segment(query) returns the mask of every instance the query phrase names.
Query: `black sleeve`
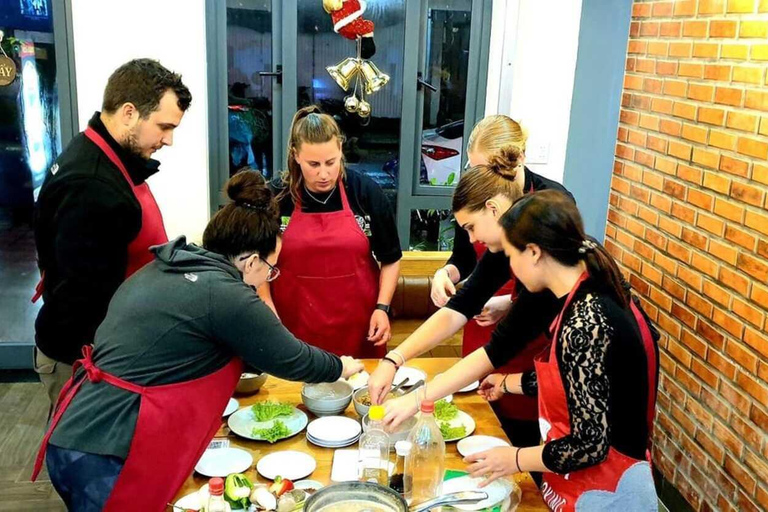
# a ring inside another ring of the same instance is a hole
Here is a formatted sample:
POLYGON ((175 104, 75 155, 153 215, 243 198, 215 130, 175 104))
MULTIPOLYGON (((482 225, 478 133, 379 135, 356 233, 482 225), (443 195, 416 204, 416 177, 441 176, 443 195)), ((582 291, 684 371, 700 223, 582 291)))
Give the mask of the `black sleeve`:
POLYGON ((360 181, 360 205, 365 213, 370 217, 371 243, 373 254, 382 265, 393 263, 401 259, 402 255, 395 217, 390 203, 380 186, 372 179, 358 172, 358 177, 360 181))
POLYGON ((477 255, 467 233, 454 219, 452 223, 454 227, 454 242, 452 254, 446 263, 456 266, 459 272, 460 280, 466 279, 473 271, 477 264, 477 255))
POLYGON ((124 279, 127 266, 127 247, 140 228, 137 224, 138 218, 129 201, 116 201, 114 187, 91 177, 83 179, 72 177, 60 192, 62 200, 58 207, 54 227, 55 231, 53 243, 55 263, 51 266, 56 269, 58 285, 50 291, 56 302, 55 327, 65 334, 73 346, 92 343, 96 329, 105 317, 110 300, 124 279))
POLYGON ((474 270, 465 283, 450 300, 445 306, 463 315, 468 319, 480 313, 486 302, 510 279, 511 275, 508 258, 502 252, 494 253, 487 251, 480 260, 474 270))
POLYGON ((607 360, 613 329, 606 321, 598 300, 591 296, 574 304, 572 315, 564 322, 559 342, 561 346, 557 357, 565 390, 569 414, 570 434, 545 444, 542 455, 545 466, 553 472, 563 474, 598 464, 606 459, 611 443, 609 416, 610 381, 607 360))
POLYGON ((532 397, 537 396, 538 392, 538 386, 537 373, 534 371, 523 372, 521 379, 521 387, 524 395, 532 397))
POLYGON ((549 291, 532 293, 523 288, 514 302, 508 314, 501 320, 491 336, 490 340, 485 346, 486 353, 495 369, 501 367, 523 350, 527 344, 535 340, 538 336, 546 331, 561 308, 561 302, 549 291))
POLYGON ((342 366, 340 358, 321 349, 309 345, 299 340, 290 333, 257 295, 246 288, 242 287, 234 291, 212 289, 210 318, 212 332, 217 339, 242 358, 245 363, 271 375, 291 381, 316 382, 333 382, 341 376, 342 366))

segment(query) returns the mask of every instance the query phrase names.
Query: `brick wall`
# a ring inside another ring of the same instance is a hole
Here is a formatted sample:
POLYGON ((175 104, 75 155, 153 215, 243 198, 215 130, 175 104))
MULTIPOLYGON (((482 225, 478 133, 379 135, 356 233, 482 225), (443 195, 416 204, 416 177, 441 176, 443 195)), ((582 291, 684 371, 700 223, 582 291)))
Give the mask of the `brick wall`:
POLYGON ((634 1, 605 243, 642 297, 647 311, 663 330, 659 403, 655 430, 654 463, 696 510, 768 510, 768 311, 768 90, 768 0, 634 1))

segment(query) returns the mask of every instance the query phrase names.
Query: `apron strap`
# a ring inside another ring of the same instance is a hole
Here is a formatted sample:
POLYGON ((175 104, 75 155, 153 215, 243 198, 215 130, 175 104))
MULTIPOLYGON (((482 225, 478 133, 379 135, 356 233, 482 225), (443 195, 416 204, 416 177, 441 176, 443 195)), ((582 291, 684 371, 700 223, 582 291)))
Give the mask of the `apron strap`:
POLYGON ((77 392, 85 381, 85 378, 81 378, 75 382, 75 376, 78 369, 83 368, 87 379, 93 383, 105 381, 119 388, 139 394, 144 394, 145 387, 133 384, 103 371, 94 365, 92 358, 93 348, 90 344, 82 348, 83 358, 75 361, 73 365, 72 377, 67 382, 59 395, 52 419, 44 437, 36 458, 31 480, 35 481, 40 473, 49 441, 62 416, 72 401, 77 392))
POLYGON ((649 435, 649 450, 651 443, 651 435, 655 414, 655 409, 657 390, 657 378, 656 374, 657 364, 656 347, 647 322, 639 309, 630 298, 630 306, 641 334, 647 361, 648 383, 648 392, 647 419, 649 435))
POLYGON ((84 133, 93 143, 97 145, 108 158, 121 172, 133 190, 136 188, 125 166, 113 149, 104 139, 101 135, 90 127, 88 127, 84 133))

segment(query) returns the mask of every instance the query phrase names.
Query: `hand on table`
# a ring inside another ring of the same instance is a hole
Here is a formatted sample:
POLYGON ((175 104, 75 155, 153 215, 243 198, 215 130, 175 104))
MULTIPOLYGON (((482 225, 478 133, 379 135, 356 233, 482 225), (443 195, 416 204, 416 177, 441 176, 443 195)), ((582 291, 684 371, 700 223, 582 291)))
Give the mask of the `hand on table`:
POLYGON ((499 478, 519 472, 515 459, 518 448, 512 447, 498 447, 485 451, 470 455, 464 458, 465 463, 470 464, 467 469, 472 478, 485 477, 485 480, 478 486, 482 488, 499 478))
POLYGON ((402 422, 415 415, 418 410, 418 406, 416 392, 386 401, 384 405, 386 411, 383 424, 388 431, 396 429, 402 422))
POLYGON ((341 356, 340 358, 343 366, 342 373, 342 378, 347 379, 353 375, 354 375, 364 370, 364 366, 362 362, 353 358, 349 356, 341 356))
POLYGON ((451 296, 455 295, 456 291, 455 286, 450 277, 447 270, 441 267, 434 275, 431 288, 431 298, 434 304, 438 307, 443 307, 447 303, 451 296))
POLYGON ((478 394, 482 396, 487 401, 495 401, 501 398, 504 394, 502 386, 505 375, 499 374, 490 374, 482 381, 478 390, 478 394))
POLYGON ((377 405, 381 404, 391 388, 396 370, 394 365, 386 361, 381 361, 370 376, 368 382, 369 394, 373 405, 377 405))
POLYGON ((370 325, 368 335, 368 341, 374 342, 374 346, 379 346, 387 343, 391 338, 391 330, 389 318, 386 312, 377 309, 373 313, 370 320, 370 325))
POLYGON ((496 324, 504 317, 511 307, 512 303, 508 295, 503 296, 493 297, 486 302, 481 313, 475 316, 474 318, 479 326, 488 326, 496 324))

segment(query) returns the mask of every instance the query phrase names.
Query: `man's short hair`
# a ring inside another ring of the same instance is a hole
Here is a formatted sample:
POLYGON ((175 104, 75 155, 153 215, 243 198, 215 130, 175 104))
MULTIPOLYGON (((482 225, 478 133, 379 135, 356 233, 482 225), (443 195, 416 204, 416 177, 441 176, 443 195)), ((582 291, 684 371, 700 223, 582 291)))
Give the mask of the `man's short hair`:
POLYGON ((190 105, 192 97, 190 91, 184 84, 180 75, 167 69, 155 60, 143 58, 129 61, 115 70, 108 80, 104 93, 102 111, 108 114, 114 114, 124 103, 132 103, 137 109, 142 119, 146 118, 153 112, 157 110, 162 97, 168 90, 172 90, 178 98, 177 105, 182 112, 186 111, 190 105))

